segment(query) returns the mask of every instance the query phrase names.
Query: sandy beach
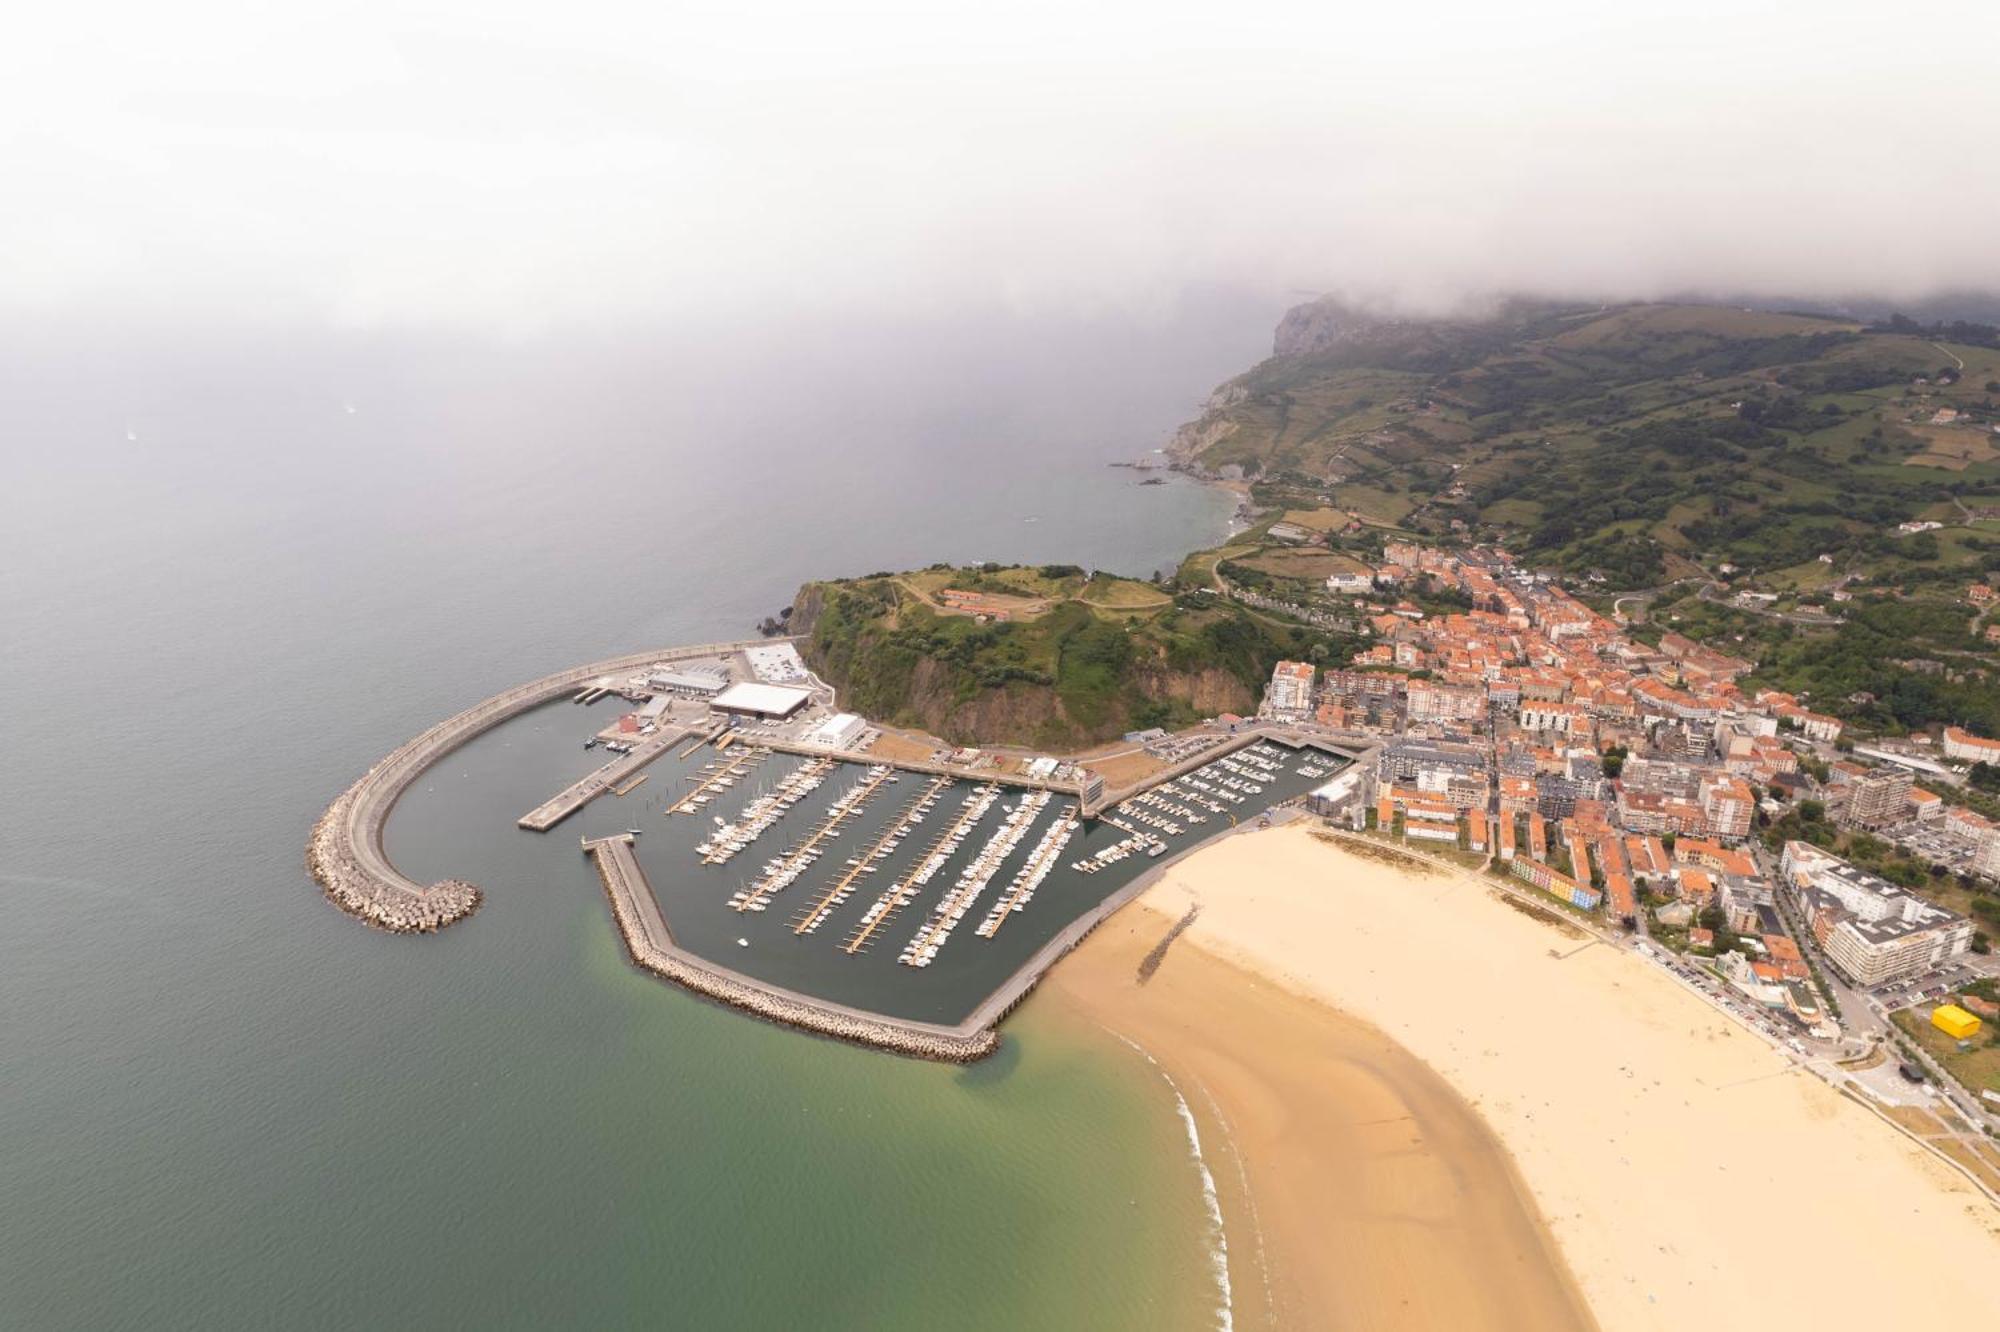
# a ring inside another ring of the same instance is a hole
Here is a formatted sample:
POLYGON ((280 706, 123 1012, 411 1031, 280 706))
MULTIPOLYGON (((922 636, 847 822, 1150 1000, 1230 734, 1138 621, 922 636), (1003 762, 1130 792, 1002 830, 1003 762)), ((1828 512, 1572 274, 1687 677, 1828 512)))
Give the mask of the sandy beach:
POLYGON ((1766 1328, 1775 1324, 1886 1329, 1934 1322, 1982 1324, 2000 1313, 2000 1212, 1955 1173, 1642 960, 1523 914, 1475 876, 1418 873, 1349 853, 1297 826, 1229 838, 1178 866, 1054 971, 1046 998, 1145 1048, 1196 1109, 1222 1189, 1239 1326, 1440 1327, 1766 1328), (1137 964, 1193 901, 1202 911, 1142 986, 1137 964))
POLYGON ((1471 1109, 1439 1076, 1376 1030, 1249 972, 1183 937, 1148 984, 1136 984, 1138 964, 1170 924, 1165 918, 1134 907, 1105 925, 1045 983, 1045 989, 1151 1054, 1194 1112, 1225 1217, 1235 1327, 1309 1328, 1585 1329, 1591 1321, 1504 1149, 1471 1109))

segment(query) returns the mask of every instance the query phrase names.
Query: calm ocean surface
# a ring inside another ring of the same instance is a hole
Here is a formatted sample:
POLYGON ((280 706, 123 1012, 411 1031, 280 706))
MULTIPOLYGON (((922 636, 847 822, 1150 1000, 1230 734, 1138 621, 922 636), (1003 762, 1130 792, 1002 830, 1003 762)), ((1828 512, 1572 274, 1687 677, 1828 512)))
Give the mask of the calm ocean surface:
POLYGON ((1170 1093, 1131 1051, 1029 1009, 998 1059, 964 1071, 899 1061, 781 1031, 696 1001, 632 971, 575 849, 524 846, 504 766, 450 800, 460 817, 490 805, 490 838, 456 850, 395 830, 488 889, 482 913, 436 939, 392 939, 328 907, 300 865, 305 832, 332 795, 395 743, 470 701, 557 667, 634 647, 743 635, 806 579, 949 559, 1060 560, 1147 574, 1226 529, 1224 497, 1103 465, 1156 447, 1208 388, 1263 352, 1271 310, 1216 300, 1139 324, 1114 319, 804 330, 776 341, 631 337, 554 352, 371 337, 10 342, 0 375, 0 1326, 37 1328, 342 1326, 1205 1327, 1218 1320, 1203 1199, 1170 1093))

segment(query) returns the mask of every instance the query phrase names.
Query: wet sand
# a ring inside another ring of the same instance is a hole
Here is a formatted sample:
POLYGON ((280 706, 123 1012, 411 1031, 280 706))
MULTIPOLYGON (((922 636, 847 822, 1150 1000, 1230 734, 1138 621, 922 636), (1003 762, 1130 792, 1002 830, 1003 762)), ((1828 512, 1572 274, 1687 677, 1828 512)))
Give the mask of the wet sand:
MULTIPOLYGON (((1895 1327, 1923 1322, 1983 1326, 2000 1313, 2000 1211, 1946 1167, 1635 955, 1577 938, 1511 907, 1474 875, 1425 875, 1350 854, 1291 827, 1226 840, 1177 866, 1044 983, 1053 1000, 1143 1045, 1174 1078, 1240 1155, 1247 1192, 1224 1197, 1235 1271, 1252 1259, 1259 1233, 1272 1277, 1278 1327, 1577 1327, 1585 1316, 1566 1306, 1565 1262, 1598 1324, 1608 1329, 1895 1327), (1146 986, 1136 984, 1137 961, 1194 900, 1203 909, 1146 986)), ((1258 1276, 1247 1270, 1235 1279, 1240 1313, 1258 1276)))
POLYGON ((1320 1328, 1583 1329, 1594 1325, 1503 1149, 1467 1104, 1437 1075, 1373 1028, 1266 981, 1182 937, 1145 985, 1137 981, 1138 966, 1172 922, 1134 907, 1106 924, 1052 974, 1036 1002, 1071 1008, 1144 1049, 1172 1079, 1194 1112, 1225 1215, 1235 1327, 1320 1328))

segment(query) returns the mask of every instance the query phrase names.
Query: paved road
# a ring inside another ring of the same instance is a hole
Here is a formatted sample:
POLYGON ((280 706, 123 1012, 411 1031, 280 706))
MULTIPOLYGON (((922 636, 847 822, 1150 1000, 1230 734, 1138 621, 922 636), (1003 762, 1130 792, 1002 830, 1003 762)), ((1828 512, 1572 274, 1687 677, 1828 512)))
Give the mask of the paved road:
POLYGON ((1837 626, 1846 622, 1840 617, 1825 613, 1783 612, 1761 606, 1737 604, 1717 582, 1711 581, 1705 583, 1697 594, 1699 599, 1745 613, 1810 627, 1826 627, 1837 626))

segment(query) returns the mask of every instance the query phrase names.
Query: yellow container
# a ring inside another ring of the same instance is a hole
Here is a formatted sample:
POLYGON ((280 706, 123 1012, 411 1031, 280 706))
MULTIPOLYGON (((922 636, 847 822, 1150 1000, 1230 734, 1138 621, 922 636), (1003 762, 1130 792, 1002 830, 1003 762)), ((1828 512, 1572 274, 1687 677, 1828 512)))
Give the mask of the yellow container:
POLYGON ((1977 1033, 1982 1025, 1979 1017, 1953 1004, 1944 1004, 1935 1008, 1931 1016, 1932 1024, 1955 1040, 1966 1040, 1977 1033))

